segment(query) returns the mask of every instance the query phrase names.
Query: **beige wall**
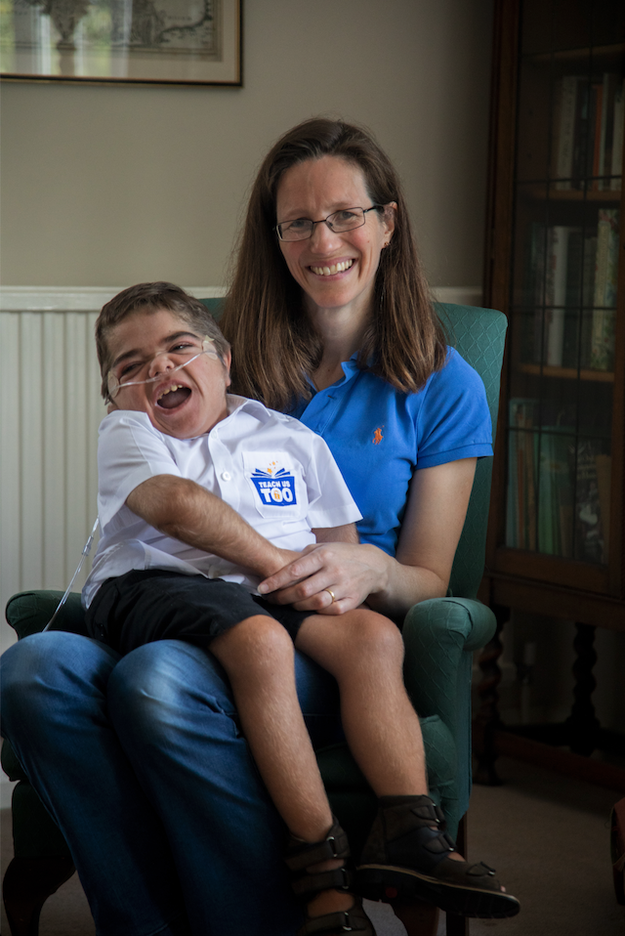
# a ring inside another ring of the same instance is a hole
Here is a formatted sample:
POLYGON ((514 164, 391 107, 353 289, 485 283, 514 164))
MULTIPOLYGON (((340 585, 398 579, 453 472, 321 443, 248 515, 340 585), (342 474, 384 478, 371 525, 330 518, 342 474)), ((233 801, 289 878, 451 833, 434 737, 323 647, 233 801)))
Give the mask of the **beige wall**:
POLYGON ((320 113, 340 115, 369 125, 400 168, 431 283, 436 286, 481 286, 492 0, 246 0, 244 14, 244 88, 111 87, 10 83, 2 87, 2 280, 5 285, 123 286, 142 280, 162 278, 185 284, 223 285, 230 248, 254 169, 276 136, 301 119, 320 113))

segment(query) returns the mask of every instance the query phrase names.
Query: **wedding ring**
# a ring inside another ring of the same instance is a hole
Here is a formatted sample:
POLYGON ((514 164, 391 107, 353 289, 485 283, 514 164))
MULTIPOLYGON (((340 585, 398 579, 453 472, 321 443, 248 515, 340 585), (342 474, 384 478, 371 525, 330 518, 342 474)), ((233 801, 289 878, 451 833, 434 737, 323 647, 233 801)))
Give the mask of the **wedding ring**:
POLYGON ((330 594, 332 601, 333 604, 336 600, 335 596, 332 590, 328 588, 323 589, 330 594))

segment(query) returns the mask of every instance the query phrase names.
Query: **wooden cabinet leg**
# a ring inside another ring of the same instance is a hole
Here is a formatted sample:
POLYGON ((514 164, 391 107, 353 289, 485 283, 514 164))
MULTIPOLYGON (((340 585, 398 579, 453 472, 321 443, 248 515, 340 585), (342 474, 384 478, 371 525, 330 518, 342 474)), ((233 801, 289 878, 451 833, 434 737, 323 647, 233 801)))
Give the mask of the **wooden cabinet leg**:
POLYGON ((39 918, 44 902, 64 883, 73 875, 75 867, 68 857, 51 857, 49 858, 13 858, 6 871, 3 883, 3 895, 7 917, 12 936, 38 936, 39 918))
POLYGON ((574 753, 589 756, 596 748, 601 725, 595 715, 595 711, 591 698, 596 686, 593 670, 597 657, 594 647, 595 629, 592 625, 577 623, 574 646, 577 656, 572 670, 575 680, 573 692, 574 700, 570 717, 566 720, 566 725, 570 748, 574 753))
POLYGON ((497 755, 494 744, 494 731, 501 726, 498 705, 499 700, 498 687, 501 681, 501 672, 498 662, 503 650, 503 645, 500 638, 505 621, 509 620, 509 608, 495 604, 492 608, 497 621, 497 628, 494 637, 482 652, 479 661, 479 666, 482 672, 482 678, 478 688, 480 706, 473 723, 473 744, 477 759, 477 765, 474 775, 474 782, 490 785, 498 785, 502 782, 496 772, 495 763, 497 755))

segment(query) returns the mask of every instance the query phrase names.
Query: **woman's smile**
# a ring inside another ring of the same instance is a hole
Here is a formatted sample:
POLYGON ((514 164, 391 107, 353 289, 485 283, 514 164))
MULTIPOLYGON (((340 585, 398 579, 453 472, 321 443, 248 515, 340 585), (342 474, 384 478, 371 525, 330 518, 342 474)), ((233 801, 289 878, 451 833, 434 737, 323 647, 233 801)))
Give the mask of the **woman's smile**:
POLYGON ((323 276, 329 276, 344 272, 352 267, 354 262, 352 258, 351 260, 341 261, 330 265, 318 266, 311 266, 310 268, 316 275, 323 276))

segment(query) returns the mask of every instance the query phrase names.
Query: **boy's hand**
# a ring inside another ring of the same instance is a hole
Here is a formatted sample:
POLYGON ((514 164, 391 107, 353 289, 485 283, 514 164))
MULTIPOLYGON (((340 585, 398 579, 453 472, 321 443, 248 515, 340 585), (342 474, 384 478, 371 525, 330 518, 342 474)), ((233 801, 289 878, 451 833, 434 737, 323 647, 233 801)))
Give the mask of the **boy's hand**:
MULTIPOLYGON (((276 566, 273 575, 301 557, 302 553, 294 550, 282 549, 276 547, 276 553, 279 554, 280 560, 280 564, 276 566)), ((307 547, 307 549, 314 548, 312 547, 307 547)))

